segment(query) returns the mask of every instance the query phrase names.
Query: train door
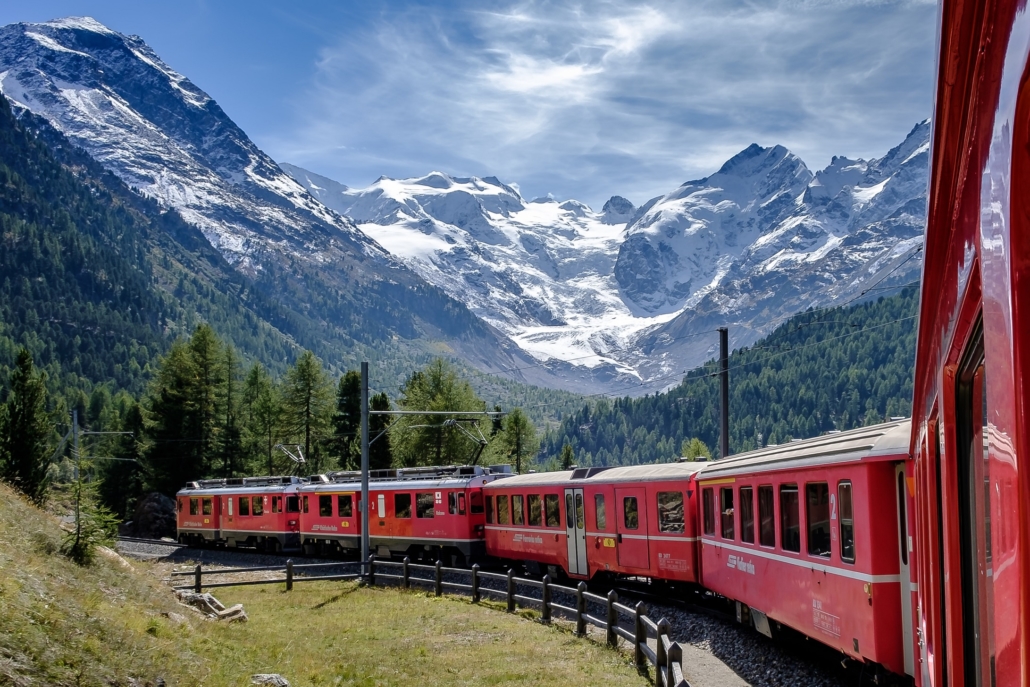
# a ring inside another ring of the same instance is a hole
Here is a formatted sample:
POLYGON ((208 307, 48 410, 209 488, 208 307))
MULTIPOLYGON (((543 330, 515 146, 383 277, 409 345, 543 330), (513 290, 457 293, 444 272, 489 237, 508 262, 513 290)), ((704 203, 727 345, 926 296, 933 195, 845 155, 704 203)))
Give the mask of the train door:
POLYGON ((648 569, 650 564, 648 545, 645 493, 644 488, 617 488, 615 492, 617 517, 617 549, 619 566, 631 568, 648 569))
POLYGON ((574 489, 565 489, 567 547, 568 559, 568 573, 572 575, 589 576, 587 557, 584 498, 582 488, 574 489))
POLYGON ((898 519, 901 602, 901 611, 904 665, 906 675, 914 675, 914 648, 912 604, 912 587, 910 567, 911 539, 909 533, 908 500, 905 463, 899 463, 896 467, 895 478, 898 519))

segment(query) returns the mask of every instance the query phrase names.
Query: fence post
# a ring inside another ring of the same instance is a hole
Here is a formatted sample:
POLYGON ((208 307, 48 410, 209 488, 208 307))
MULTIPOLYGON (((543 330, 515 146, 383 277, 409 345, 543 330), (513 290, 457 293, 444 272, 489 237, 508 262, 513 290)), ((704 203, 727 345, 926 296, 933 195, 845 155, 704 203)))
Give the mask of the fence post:
POLYGON ((617 642, 618 636, 614 630, 618 622, 617 612, 614 605, 618 600, 618 595, 614 590, 610 590, 607 596, 606 642, 609 647, 613 648, 617 648, 617 642))
POLYGON ((634 607, 634 629, 635 641, 634 654, 635 664, 638 669, 646 667, 646 660, 642 645, 646 645, 647 641, 647 633, 643 621, 643 617, 646 613, 646 607, 641 600, 634 607))
POLYGON ((472 595, 472 599, 473 603, 479 603, 480 599, 479 576, 479 564, 473 564, 471 571, 472 579, 471 577, 472 595))
POLYGON ((581 581, 577 586, 576 595, 576 634, 581 637, 586 635, 586 621, 584 615, 586 610, 584 593, 586 590, 586 583, 581 581))
POLYGON ((552 594, 550 584, 551 580, 549 575, 545 575, 542 580, 542 614, 541 621, 544 623, 551 623, 551 598, 552 594))
POLYGON ((292 559, 288 559, 286 565, 286 591, 291 591, 293 587, 293 563, 292 559))
POLYGON ((514 573, 513 569, 509 569, 507 576, 507 611, 510 613, 514 613, 515 609, 515 592, 514 573))
POLYGON ((198 594, 202 593, 202 569, 200 564, 196 564, 194 572, 194 591, 198 594))
POLYGON ((441 567, 442 565, 441 561, 437 560, 435 564, 435 595, 438 597, 442 595, 442 571, 441 567))
POLYGON ((682 670, 682 650, 679 644, 674 641, 670 646, 666 659, 667 659, 666 667, 668 679, 667 684, 671 687, 681 687, 678 685, 673 685, 672 681, 674 673, 673 665, 679 663, 682 670))
POLYGON ((374 568, 375 558, 375 554, 370 554, 368 560, 368 586, 375 586, 375 572, 374 568))
POLYGON ((405 556, 403 560, 403 586, 406 590, 410 588, 410 573, 409 569, 410 561, 410 557, 405 556))
MULTIPOLYGON (((668 660, 663 639, 669 634, 670 626, 669 622, 665 618, 661 618, 657 624, 656 649, 656 687, 662 687, 662 672, 667 670, 668 660)), ((671 673, 665 672, 666 680, 664 684, 669 685, 669 678, 671 678, 671 673)))

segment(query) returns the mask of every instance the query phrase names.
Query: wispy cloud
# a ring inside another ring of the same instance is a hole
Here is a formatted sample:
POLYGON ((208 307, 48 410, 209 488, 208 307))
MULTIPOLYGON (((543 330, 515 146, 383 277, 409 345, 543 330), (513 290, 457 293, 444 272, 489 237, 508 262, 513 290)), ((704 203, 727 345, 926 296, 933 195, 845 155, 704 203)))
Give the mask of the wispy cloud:
POLYGON ((936 7, 924 2, 758 2, 702 0, 651 4, 524 2, 482 8, 481 4, 406 7, 347 28, 323 47, 304 98, 297 102, 298 122, 291 134, 266 143, 278 156, 355 185, 365 185, 381 174, 410 177, 435 169, 457 174, 492 174, 520 184, 525 194, 575 197, 595 205, 617 192, 639 203, 688 179, 710 174, 728 157, 751 143, 787 145, 813 166, 825 165, 831 155, 880 156, 931 111, 936 7))

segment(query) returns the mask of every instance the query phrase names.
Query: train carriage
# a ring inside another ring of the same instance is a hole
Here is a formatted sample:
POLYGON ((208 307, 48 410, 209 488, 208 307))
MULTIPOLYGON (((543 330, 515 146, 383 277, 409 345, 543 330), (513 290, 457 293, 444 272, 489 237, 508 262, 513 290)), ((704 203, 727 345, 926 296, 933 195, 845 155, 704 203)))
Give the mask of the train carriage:
POLYGON ((910 422, 893 422, 757 450, 707 464, 696 477, 700 495, 702 586, 738 603, 738 614, 770 637, 775 623, 793 628, 856 659, 878 664, 893 672, 913 674, 912 593, 913 544, 909 530, 912 494, 908 475, 910 422))
POLYGON ((188 483, 185 488, 176 493, 177 534, 179 543, 191 545, 207 544, 220 542, 220 502, 217 497, 220 488, 224 487, 225 480, 202 480, 188 483))
POLYGON ((700 463, 675 463, 607 468, 582 468, 571 471, 518 476, 486 488, 487 524, 487 545, 492 555, 521 561, 530 568, 547 568, 575 579, 591 579, 598 575, 651 577, 670 581, 697 582, 695 495, 692 479, 700 463))
POLYGON ((306 480, 296 477, 273 476, 207 480, 189 484, 177 494, 179 540, 188 543, 222 544, 231 547, 252 547, 274 552, 299 549, 300 545, 299 526, 300 504, 297 492, 306 480), (197 502, 201 511, 210 510, 211 515, 201 529, 196 528, 197 521, 192 514, 197 502))

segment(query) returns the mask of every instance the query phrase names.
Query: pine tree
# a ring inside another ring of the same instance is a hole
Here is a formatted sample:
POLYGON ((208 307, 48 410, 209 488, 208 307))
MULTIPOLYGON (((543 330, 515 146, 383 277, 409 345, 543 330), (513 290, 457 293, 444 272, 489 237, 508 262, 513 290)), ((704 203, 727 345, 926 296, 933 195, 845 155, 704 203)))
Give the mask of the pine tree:
POLYGON ((50 453, 50 440, 54 427, 46 411, 47 397, 45 372, 35 372, 32 355, 23 347, 18 354, 16 366, 10 377, 10 391, 0 423, 0 456, 3 479, 39 505, 47 500, 49 484, 48 472, 50 453))
POLYGON ((97 494, 102 504, 122 520, 130 519, 143 488, 142 477, 142 467, 144 455, 144 420, 142 411, 138 403, 133 403, 119 427, 119 431, 132 433, 117 436, 117 442, 112 450, 112 457, 116 459, 105 463, 101 472, 101 480, 97 494))
POLYGON ((242 432, 238 417, 240 401, 239 381, 238 379, 239 359, 233 347, 230 343, 225 347, 222 357, 222 366, 221 373, 224 384, 222 388, 224 392, 220 402, 222 409, 222 424, 218 442, 223 476, 234 477, 243 470, 242 461, 243 457, 242 432))
POLYGON ((251 439, 254 455, 265 467, 267 474, 275 474, 273 449, 279 439, 283 421, 283 412, 280 393, 268 374, 259 363, 255 363, 246 379, 244 394, 249 409, 248 428, 248 435, 251 439))
MULTIPOLYGON (((369 440, 376 440, 369 446, 369 470, 386 469, 392 466, 393 459, 389 432, 384 431, 391 424, 388 416, 369 415, 369 440)), ((376 411, 387 411, 392 409, 388 396, 384 391, 372 396, 370 403, 370 409, 376 411)))
MULTIPOLYGON (((361 379, 360 372, 350 369, 339 381, 336 397, 336 407, 333 419, 334 438, 332 444, 333 452, 341 469, 354 469, 360 460, 361 379)), ((372 431, 370 418, 370 432, 374 437, 377 432, 372 431)))
POLYGON ((689 440, 684 439, 681 445, 681 455, 691 461, 702 460, 711 460, 711 452, 707 445, 697 437, 694 437, 689 440))
POLYGON ((283 398, 284 413, 290 433, 297 437, 303 445, 305 459, 313 471, 318 472, 322 467, 322 455, 318 441, 325 432, 331 420, 333 395, 332 386, 318 358, 310 351, 304 351, 287 374, 283 398))
POLYGON ((218 399, 223 367, 220 353, 221 343, 211 327, 206 324, 200 324, 195 330, 190 340, 189 345, 195 373, 193 392, 195 408, 194 422, 197 440, 202 458, 203 474, 207 475, 213 472, 214 459, 217 452, 216 441, 216 428, 219 424, 218 399))
POLYGON ((561 470, 570 470, 575 463, 575 458, 574 451, 571 444, 567 443, 563 445, 560 456, 560 466, 561 470))
POLYGON ((502 430, 498 436, 505 459, 514 461, 516 472, 521 472, 524 459, 533 459, 539 450, 540 443, 535 428, 521 408, 515 408, 503 420, 502 430))
POLYGON ((205 458, 197 427, 197 403, 194 395, 196 374, 194 359, 188 346, 182 342, 176 342, 160 362, 147 399, 148 433, 151 440, 144 464, 146 489, 172 495, 188 481, 207 477, 205 458))

